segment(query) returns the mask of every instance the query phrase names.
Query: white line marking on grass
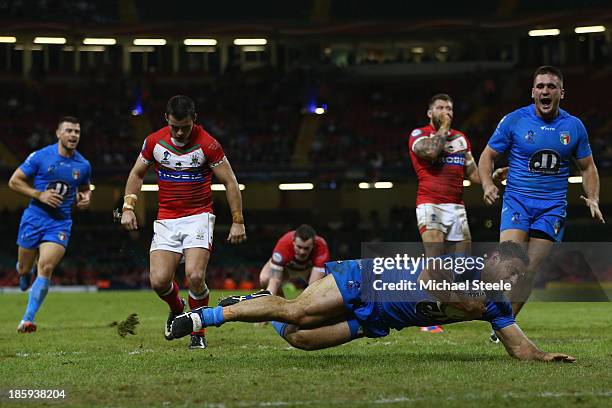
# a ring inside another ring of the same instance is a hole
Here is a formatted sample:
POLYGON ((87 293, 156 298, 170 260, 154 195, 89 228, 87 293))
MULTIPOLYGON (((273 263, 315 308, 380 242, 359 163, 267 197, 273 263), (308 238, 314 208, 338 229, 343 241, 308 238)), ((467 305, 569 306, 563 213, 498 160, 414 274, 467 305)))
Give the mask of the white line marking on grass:
MULTIPOLYGON (((247 407, 274 407, 297 406, 322 405, 337 405, 341 406, 348 405, 363 404, 390 405, 411 402, 417 402, 443 400, 456 401, 471 401, 496 398, 496 396, 471 394, 457 396, 437 397, 432 398, 428 397, 409 397, 403 396, 383 398, 372 400, 335 400, 285 401, 261 401, 241 402, 236 404, 212 403, 208 403, 203 406, 210 408, 225 408, 230 406, 247 407)), ((612 390, 607 391, 591 392, 546 392, 530 394, 520 394, 511 392, 499 395, 503 399, 524 399, 551 398, 584 397, 612 397, 612 390)))
POLYGON ((130 352, 128 352, 128 355, 135 355, 147 353, 151 353, 155 351, 152 349, 138 349, 130 352))

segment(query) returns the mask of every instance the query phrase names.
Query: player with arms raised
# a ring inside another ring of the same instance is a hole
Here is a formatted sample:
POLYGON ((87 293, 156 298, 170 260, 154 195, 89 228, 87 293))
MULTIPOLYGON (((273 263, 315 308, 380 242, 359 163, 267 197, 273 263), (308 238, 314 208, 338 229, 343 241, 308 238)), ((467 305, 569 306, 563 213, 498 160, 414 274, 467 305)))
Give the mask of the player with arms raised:
MULTIPOLYGON (((512 296, 514 315, 518 314, 531 292, 531 284, 538 266, 548 254, 554 242, 561 242, 565 226, 568 182, 570 162, 575 159, 580 169, 586 196, 581 196, 595 219, 604 222, 599 206, 599 179, 589 143, 586 129, 581 121, 558 107, 564 97, 563 76, 558 67, 542 66, 535 71, 531 93, 534 103, 510 113, 502 118, 481 156, 479 161, 480 175, 484 192, 483 199, 487 205, 492 205, 500 194, 491 177, 495 159, 500 155, 508 152, 509 171, 502 205, 500 229, 500 241, 510 240, 523 243, 529 242, 528 254, 531 261, 528 276, 523 285, 514 289, 512 296)), ((498 340, 492 334, 491 341, 498 340)))
POLYGON ((72 207, 75 200, 78 208, 82 210, 89 207, 91 195, 90 183, 91 171, 90 163, 76 150, 81 134, 79 119, 67 116, 60 119, 56 133, 59 142, 32 153, 20 167, 14 172, 9 181, 9 188, 32 199, 22 216, 17 240, 18 248, 18 262, 17 267, 20 278, 20 288, 25 291, 29 286, 31 277, 30 273, 38 255, 37 267, 38 276, 32 285, 26 311, 17 329, 19 333, 35 332, 37 328, 34 319, 46 296, 53 271, 63 258, 69 241, 72 224, 72 207))
MULTIPOLYGON (((189 308, 194 308, 208 305, 209 291, 205 282, 205 273, 211 251, 215 218, 212 206, 211 182, 213 174, 224 185, 232 216, 232 223, 227 241, 238 244, 246 239, 240 190, 234 173, 219 143, 200 126, 193 123, 197 117, 193 101, 186 96, 178 95, 168 100, 165 118, 168 125, 147 137, 140 154, 127 180, 121 223, 128 231, 139 228, 134 211, 146 171, 151 164, 155 164, 159 188, 159 213, 153 227, 154 234, 150 250, 150 280, 153 290, 171 307, 165 327, 165 339, 172 340, 170 324, 175 316, 183 312, 184 302, 179 296, 179 288, 173 277, 179 264, 184 258, 186 275, 189 285, 189 308)), ((189 349, 207 348, 203 330, 192 333, 189 349)))

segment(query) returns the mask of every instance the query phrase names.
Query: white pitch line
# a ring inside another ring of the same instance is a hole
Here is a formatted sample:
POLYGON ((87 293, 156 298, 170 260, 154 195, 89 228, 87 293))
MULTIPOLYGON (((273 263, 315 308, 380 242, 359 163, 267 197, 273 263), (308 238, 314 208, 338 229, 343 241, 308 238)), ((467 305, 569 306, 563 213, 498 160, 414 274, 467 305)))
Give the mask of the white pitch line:
MULTIPOLYGON (((488 395, 482 395, 468 394, 467 395, 440 397, 441 398, 417 397, 409 397, 403 396, 383 398, 372 400, 318 400, 302 401, 298 400, 290 401, 262 401, 242 402, 234 404, 216 403, 206 403, 203 407, 210 408, 225 408, 233 406, 240 407, 275 407, 298 406, 321 405, 336 405, 341 406, 358 404, 383 405, 390 405, 411 402, 417 402, 441 400, 458 401, 470 401, 494 398, 488 395)), ((511 392, 499 395, 503 399, 527 399, 550 398, 554 399, 558 398, 577 397, 612 397, 612 390, 607 391, 591 392, 553 392, 549 391, 531 394, 520 394, 511 392)))

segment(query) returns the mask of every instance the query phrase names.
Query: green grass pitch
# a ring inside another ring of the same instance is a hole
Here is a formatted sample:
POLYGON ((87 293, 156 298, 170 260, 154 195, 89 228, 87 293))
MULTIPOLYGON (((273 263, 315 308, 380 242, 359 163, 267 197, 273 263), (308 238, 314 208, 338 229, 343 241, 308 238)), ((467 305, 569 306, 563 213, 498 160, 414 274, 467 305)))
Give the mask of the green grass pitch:
POLYGON ((544 350, 566 352, 578 358, 576 364, 550 364, 515 361, 506 354, 502 346, 488 343, 489 325, 480 321, 446 326, 443 334, 419 333, 416 328, 410 328, 381 339, 361 339, 346 345, 322 351, 306 352, 291 348, 269 327, 259 328, 247 323, 231 323, 208 331, 208 350, 187 351, 187 338, 169 342, 163 339, 162 329, 167 313, 166 305, 151 292, 69 293, 50 293, 37 319, 39 330, 34 334, 18 335, 15 328, 27 302, 27 294, 0 294, 0 406, 107 406, 118 407, 149 406, 162 407, 193 406, 215 407, 336 406, 346 407, 395 406, 543 406, 612 406, 612 303, 529 303, 518 321, 528 336, 544 350), (10 389, 64 389, 67 397, 61 400, 10 400, 7 396, 10 389), (132 312, 137 313, 141 321, 135 336, 119 337, 111 322, 124 319, 132 312))

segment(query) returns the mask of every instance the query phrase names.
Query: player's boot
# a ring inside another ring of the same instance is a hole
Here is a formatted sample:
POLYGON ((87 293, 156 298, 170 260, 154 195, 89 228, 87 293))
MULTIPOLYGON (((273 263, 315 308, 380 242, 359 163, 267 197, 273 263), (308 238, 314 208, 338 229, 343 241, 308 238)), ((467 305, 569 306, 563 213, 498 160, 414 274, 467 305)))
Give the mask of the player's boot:
POLYGON ((444 331, 441 326, 437 325, 433 326, 420 327, 420 331, 423 332, 436 333, 440 333, 444 332, 444 331))
POLYGON ((500 342, 500 341, 495 332, 496 331, 492 331, 490 335, 489 339, 491 343, 496 343, 496 344, 500 342))
POLYGON ((233 305, 238 303, 244 301, 261 297, 271 296, 271 292, 267 290, 261 290, 257 292, 252 294, 242 296, 240 295, 234 295, 223 298, 218 301, 218 306, 225 307, 233 305))
MULTIPOLYGON (((26 291, 30 286, 36 273, 37 268, 35 263, 27 274, 23 275, 19 275, 19 286, 21 290, 22 291, 26 291)), ((19 266, 18 262, 16 265, 16 269, 18 270, 19 266)))
POLYGON ((166 340, 172 340, 175 338, 172 334, 171 327, 173 320, 179 315, 183 313, 184 308, 186 304, 186 300, 182 299, 181 300, 183 307, 183 309, 178 313, 174 313, 171 309, 170 311, 166 322, 164 328, 164 335, 166 340))
POLYGON ((18 333, 31 333, 36 331, 37 330, 37 326, 34 322, 21 320, 19 324, 17 329, 18 333))
POLYGON ((170 326, 170 330, 172 338, 180 338, 192 333, 200 331, 203 328, 202 323, 202 316, 201 318, 202 309, 211 308, 207 307, 194 308, 191 312, 184 313, 175 317, 170 326))
POLYGON ((200 332, 195 332, 191 334, 191 337, 190 342, 188 348, 191 349, 205 349, 207 346, 207 344, 203 330, 198 331, 200 332))

